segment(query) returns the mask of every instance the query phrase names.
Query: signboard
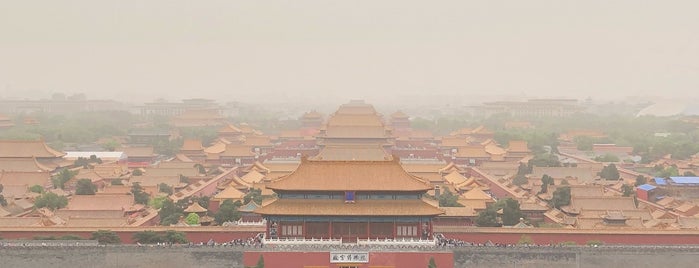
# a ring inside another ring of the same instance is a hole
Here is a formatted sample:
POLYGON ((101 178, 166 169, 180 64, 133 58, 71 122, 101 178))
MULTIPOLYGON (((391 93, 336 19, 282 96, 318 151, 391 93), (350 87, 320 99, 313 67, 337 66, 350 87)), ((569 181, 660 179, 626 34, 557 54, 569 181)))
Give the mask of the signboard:
POLYGON ((330 263, 369 263, 369 252, 330 252, 330 263))

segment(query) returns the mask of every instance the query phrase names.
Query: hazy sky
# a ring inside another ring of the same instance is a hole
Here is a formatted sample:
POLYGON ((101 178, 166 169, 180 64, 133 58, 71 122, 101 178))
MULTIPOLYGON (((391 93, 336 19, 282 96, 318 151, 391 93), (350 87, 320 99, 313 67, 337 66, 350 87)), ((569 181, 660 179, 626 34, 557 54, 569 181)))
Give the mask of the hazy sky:
POLYGON ((504 94, 508 95, 592 97, 597 98, 633 95, 699 95, 699 1, 586 0, 582 1, 414 1, 410 0, 390 1, 180 1, 172 0, 56 1, 0 0, 0 99, 28 94, 30 98, 49 96, 52 92, 85 93, 91 98, 113 98, 121 100, 150 100, 160 97, 172 100, 191 97, 299 99, 318 99, 327 96, 344 99, 433 94, 458 96, 504 94))

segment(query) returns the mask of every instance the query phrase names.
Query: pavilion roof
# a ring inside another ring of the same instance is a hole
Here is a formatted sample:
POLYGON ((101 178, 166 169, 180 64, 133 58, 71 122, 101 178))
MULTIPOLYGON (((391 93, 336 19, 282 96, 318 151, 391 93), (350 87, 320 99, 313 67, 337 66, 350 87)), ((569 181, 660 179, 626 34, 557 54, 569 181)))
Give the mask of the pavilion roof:
POLYGON ((256 183, 261 181, 265 179, 265 175, 264 175, 259 172, 255 170, 253 170, 240 177, 240 179, 249 184, 256 183))
POLYGON ((426 191, 432 188, 416 177, 407 173, 398 162, 397 158, 387 161, 326 161, 310 160, 303 158, 301 164, 294 172, 269 184, 268 188, 276 190, 343 191, 426 191))
POLYGON ((198 202, 193 202, 193 204, 192 204, 184 210, 184 212, 189 213, 196 213, 207 212, 208 210, 200 205, 199 204, 198 202))
POLYGON ((241 201, 244 197, 245 195, 246 194, 232 186, 229 186, 214 196, 213 199, 218 200, 224 200, 229 199, 236 200, 240 199, 241 201))
POLYGON ((459 185, 468 181, 470 179, 455 171, 452 172, 444 176, 444 180, 454 185, 459 185))
POLYGON ((493 200, 493 198, 489 195, 480 189, 478 188, 474 188, 470 190, 461 195, 460 198, 461 198, 465 200, 493 200))
POLYGON ((255 210, 256 213, 264 215, 307 215, 311 216, 315 215, 322 216, 437 216, 445 212, 419 199, 403 200, 356 200, 355 203, 346 203, 342 200, 287 199, 277 199, 277 200, 261 208, 255 210))
POLYGON ((408 115, 403 112, 399 110, 391 114, 391 118, 394 119, 408 119, 409 117, 408 115))
POLYGON ((238 211, 245 212, 253 212, 257 209, 261 207, 261 206, 252 200, 251 199, 248 203, 238 208, 238 211))
POLYGON ((65 155, 65 153, 55 150, 49 147, 44 141, 40 140, 35 141, 5 140, 0 140, 0 158, 6 158, 4 157, 15 158, 29 158, 33 157, 42 158, 54 158, 61 157, 65 155))

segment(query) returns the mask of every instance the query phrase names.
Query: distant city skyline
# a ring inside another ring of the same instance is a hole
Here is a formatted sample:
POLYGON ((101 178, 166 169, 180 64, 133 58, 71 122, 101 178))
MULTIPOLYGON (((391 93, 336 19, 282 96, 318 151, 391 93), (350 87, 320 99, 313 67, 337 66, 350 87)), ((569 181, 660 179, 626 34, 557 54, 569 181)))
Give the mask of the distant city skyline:
POLYGON ((451 1, 435 3, 417 1, 345 2, 324 1, 264 2, 209 1, 195 4, 185 1, 101 2, 79 0, 68 3, 44 2, 40 10, 28 2, 4 2, 0 7, 0 98, 37 98, 55 93, 84 93, 93 98, 134 102, 164 98, 170 101, 198 97, 227 101, 256 100, 285 101, 366 99, 373 102, 434 95, 452 99, 475 96, 565 97, 581 99, 619 100, 631 96, 646 98, 695 98, 699 83, 699 20, 694 13, 699 7, 696 1, 651 2, 623 1, 535 1, 500 3, 451 1))

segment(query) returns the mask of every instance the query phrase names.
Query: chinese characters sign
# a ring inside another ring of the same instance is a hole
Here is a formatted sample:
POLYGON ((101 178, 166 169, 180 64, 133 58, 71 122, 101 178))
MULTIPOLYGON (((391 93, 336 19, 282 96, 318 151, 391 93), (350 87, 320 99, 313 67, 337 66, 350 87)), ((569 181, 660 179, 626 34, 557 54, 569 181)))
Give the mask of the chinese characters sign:
POLYGON ((330 263, 368 263, 369 259, 369 252, 330 252, 330 263))

